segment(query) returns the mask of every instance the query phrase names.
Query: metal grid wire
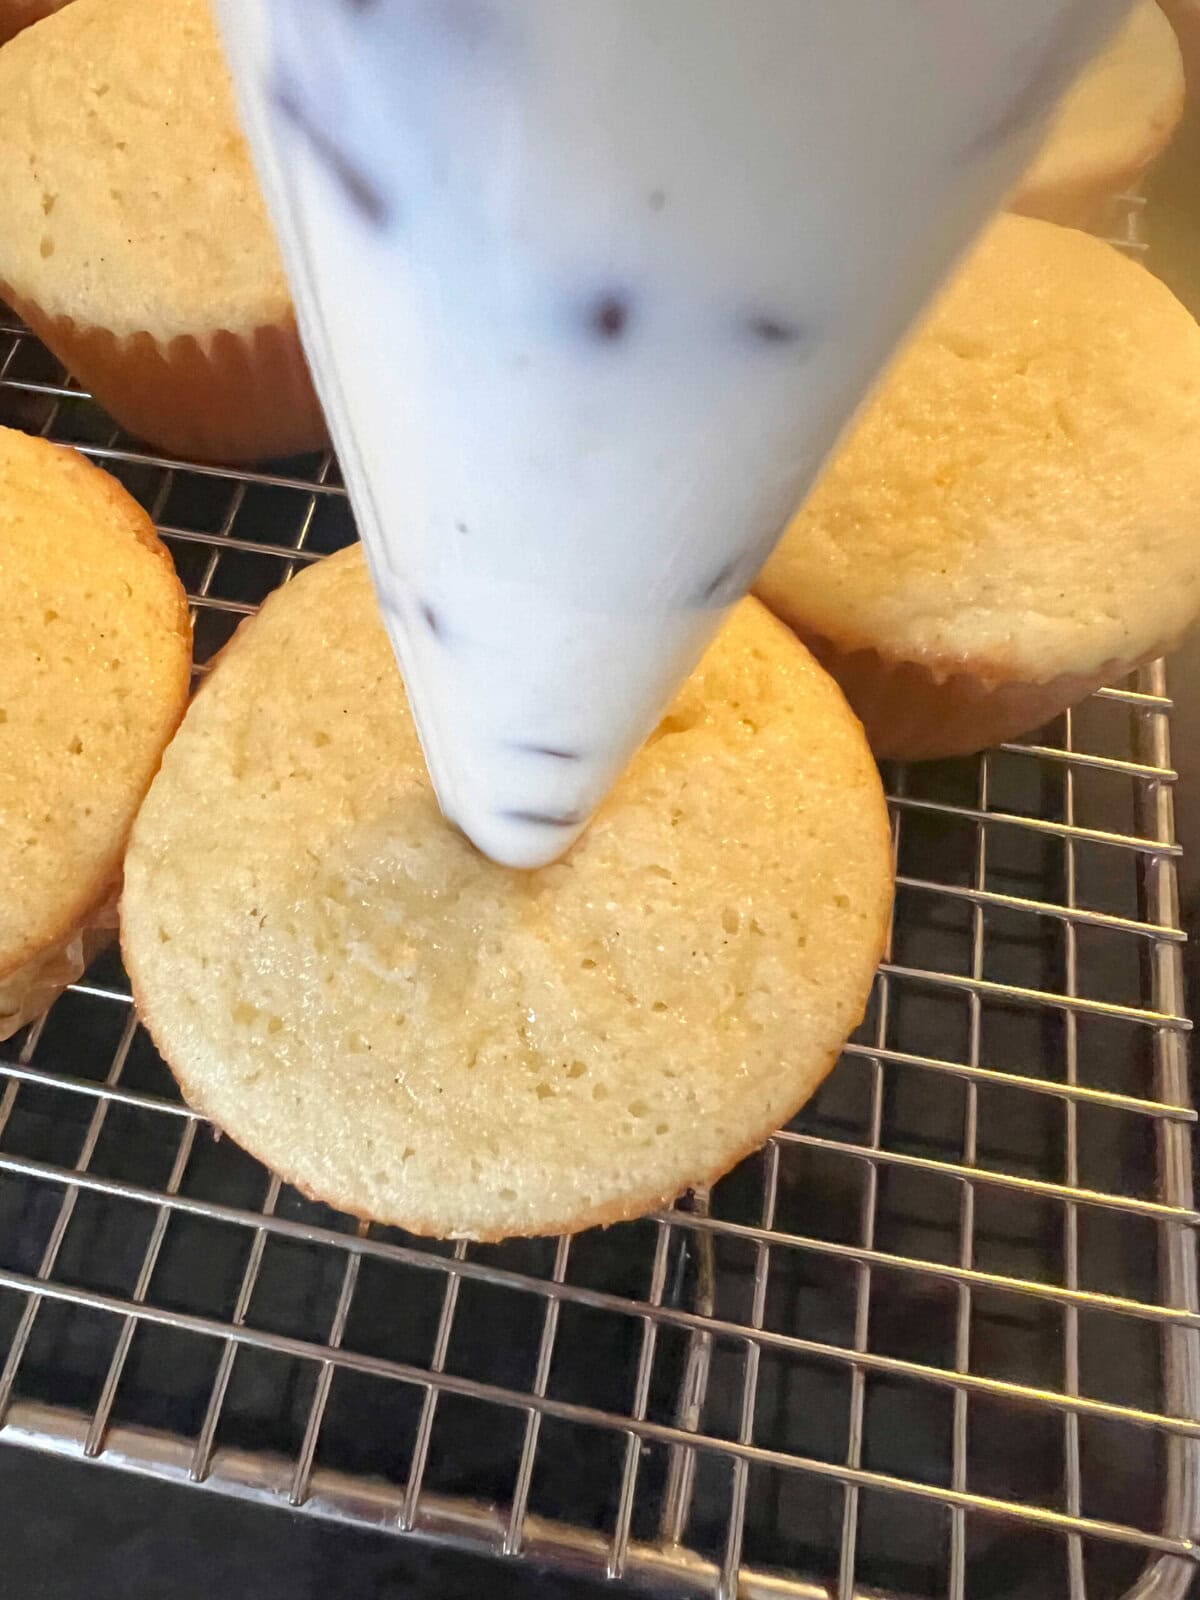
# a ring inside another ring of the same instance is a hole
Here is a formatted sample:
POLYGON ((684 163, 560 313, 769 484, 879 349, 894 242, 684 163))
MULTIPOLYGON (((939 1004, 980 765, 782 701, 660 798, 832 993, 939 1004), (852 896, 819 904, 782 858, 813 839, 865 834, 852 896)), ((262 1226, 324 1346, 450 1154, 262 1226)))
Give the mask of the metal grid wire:
MULTIPOLYGON (((389 1528, 678 1595, 1109 1596, 1182 1596, 1193 1573, 1200 1511, 1200 1351, 1188 1102, 1166 692, 1158 663, 1034 737, 971 760, 888 771, 898 888, 896 919, 868 1015, 836 1071, 795 1123, 713 1189, 655 1217, 573 1239, 445 1246, 345 1218, 290 1191, 186 1107, 136 1017, 114 952, 0 1054, 0 1440, 100 1461, 365 1526, 389 1528)), ((200 669, 274 586, 354 535, 334 461, 310 457, 255 472, 207 468, 154 455, 119 433, 25 329, 0 322, 0 421, 76 445, 116 474, 154 516, 189 588, 200 669)))

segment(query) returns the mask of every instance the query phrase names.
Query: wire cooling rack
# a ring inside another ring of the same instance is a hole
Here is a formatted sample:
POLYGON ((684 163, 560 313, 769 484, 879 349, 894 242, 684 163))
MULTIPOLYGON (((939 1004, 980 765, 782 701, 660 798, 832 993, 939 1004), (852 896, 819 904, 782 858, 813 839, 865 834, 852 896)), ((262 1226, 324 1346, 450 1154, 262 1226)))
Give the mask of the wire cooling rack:
MULTIPOLYGON (((113 951, 0 1055, 0 1439, 362 1525, 394 1530, 672 1595, 1112 1597, 1172 1600, 1190 1584, 1200 1523, 1200 1336, 1169 736, 1163 665, 1153 664, 1032 739, 971 760, 887 771, 899 889, 895 922, 867 1017, 836 1071, 799 1118, 713 1190, 635 1224, 561 1240, 444 1246, 350 1220, 291 1191, 188 1109, 138 1021, 113 951)), ((355 535, 335 462, 319 456, 246 473, 163 459, 122 436, 22 326, 0 321, 0 421, 76 445, 123 480, 160 525, 193 600, 199 670, 273 587, 355 535)))

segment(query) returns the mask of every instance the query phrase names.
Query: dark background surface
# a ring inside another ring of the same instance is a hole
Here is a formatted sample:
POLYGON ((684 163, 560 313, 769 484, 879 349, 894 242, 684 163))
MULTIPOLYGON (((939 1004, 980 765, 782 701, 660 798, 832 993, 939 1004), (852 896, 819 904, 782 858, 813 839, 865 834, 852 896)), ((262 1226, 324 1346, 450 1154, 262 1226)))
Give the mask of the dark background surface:
MULTIPOLYGON (((281 1510, 246 1505, 205 1491, 184 1489, 5 1446, 0 1449, 0 1600, 208 1600, 223 1593, 244 1600, 324 1600, 419 1595, 451 1600, 472 1595, 581 1598, 601 1593, 600 1586, 535 1574, 530 1568, 432 1549, 409 1540, 345 1529, 281 1510)), ((1153 178, 1151 222, 1155 268, 1200 312, 1200 114, 1194 110, 1179 141, 1153 178)), ((1176 702, 1172 749, 1180 777, 1175 821, 1184 850, 1180 886, 1185 924, 1194 936, 1200 929, 1200 633, 1172 661, 1168 684, 1176 702)), ((1190 1011, 1195 1014, 1200 972, 1194 945, 1188 959, 1190 1011)))
POLYGON ((11 1447, 0 1449, 0 1594, 7 1600, 301 1600, 380 1600, 419 1594, 423 1600, 506 1600, 519 1596, 534 1600, 582 1600, 600 1595, 601 1586, 536 1574, 526 1566, 433 1549, 408 1539, 349 1530, 278 1509, 248 1506, 216 1494, 175 1487, 80 1463, 61 1461, 11 1447))

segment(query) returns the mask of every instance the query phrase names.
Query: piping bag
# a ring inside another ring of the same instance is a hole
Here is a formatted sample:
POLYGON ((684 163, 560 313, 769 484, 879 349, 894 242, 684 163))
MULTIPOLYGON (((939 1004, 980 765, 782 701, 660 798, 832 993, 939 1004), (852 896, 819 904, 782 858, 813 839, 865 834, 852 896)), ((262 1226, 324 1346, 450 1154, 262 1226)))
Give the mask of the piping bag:
POLYGON ((511 867, 533 868, 558 858, 577 837, 769 553, 865 393, 925 300, 1031 158, 1056 99, 1125 10, 1124 0, 217 0, 247 130, 291 280, 300 325, 441 807, 482 852, 511 867))

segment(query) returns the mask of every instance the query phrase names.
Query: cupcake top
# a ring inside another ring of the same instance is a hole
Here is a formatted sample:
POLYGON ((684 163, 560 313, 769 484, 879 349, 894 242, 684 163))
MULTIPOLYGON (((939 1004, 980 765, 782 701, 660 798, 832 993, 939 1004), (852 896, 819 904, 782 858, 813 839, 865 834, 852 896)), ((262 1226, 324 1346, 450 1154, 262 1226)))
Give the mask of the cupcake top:
POLYGON ((124 335, 144 330, 161 340, 226 328, 242 334, 285 317, 291 303, 284 271, 234 108, 232 88, 206 0, 78 0, 13 40, 0 53, 0 287, 35 303, 48 315, 68 317, 124 335))
POLYGON ((343 1209, 422 1232, 489 1238, 570 1230, 637 1214, 725 1170, 790 1117, 821 1080, 862 1014, 885 934, 891 895, 889 832, 880 783, 860 729, 838 691, 798 642, 755 601, 742 603, 587 832, 560 863, 528 873, 483 858, 439 813, 359 546, 312 568, 277 593, 228 647, 174 740, 133 832, 122 909, 123 945, 141 1012, 189 1099, 289 1181, 343 1209))
POLYGON ((1173 29, 1156 0, 1138 0, 1108 47, 1090 64, 1064 99, 1038 157, 1020 182, 1011 202, 1013 210, 1054 220, 1075 221, 1081 209, 1113 194, 1135 179, 1168 144, 1181 118, 1186 97, 1182 55, 1173 29))
POLYGON ((966 669, 985 679, 1035 681, 1139 659, 1177 637, 1200 610, 1200 328, 1167 288, 1136 263, 1088 235, 1040 221, 1003 216, 995 222, 892 368, 766 566, 756 590, 779 615, 845 649, 870 648, 947 674, 966 669))
POLYGON ((191 635, 184 591, 147 515, 116 481, 73 451, 9 429, 0 429, 0 732, 0 980, 67 936, 115 885, 130 824, 187 702, 191 635))

